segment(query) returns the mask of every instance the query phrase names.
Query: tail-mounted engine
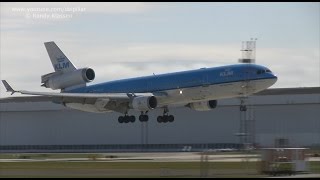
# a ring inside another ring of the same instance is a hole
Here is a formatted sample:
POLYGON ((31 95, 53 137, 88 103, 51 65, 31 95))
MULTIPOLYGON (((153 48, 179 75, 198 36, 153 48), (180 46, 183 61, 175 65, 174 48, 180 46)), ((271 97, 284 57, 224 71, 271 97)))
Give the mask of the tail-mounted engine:
POLYGON ((84 85, 88 82, 89 82, 93 81, 95 77, 95 73, 93 69, 89 68, 81 68, 83 69, 78 69, 74 71, 68 72, 63 72, 59 71, 47 74, 42 76, 41 79, 42 86, 53 89, 53 90, 58 89, 63 89, 74 86, 80 85, 84 85))

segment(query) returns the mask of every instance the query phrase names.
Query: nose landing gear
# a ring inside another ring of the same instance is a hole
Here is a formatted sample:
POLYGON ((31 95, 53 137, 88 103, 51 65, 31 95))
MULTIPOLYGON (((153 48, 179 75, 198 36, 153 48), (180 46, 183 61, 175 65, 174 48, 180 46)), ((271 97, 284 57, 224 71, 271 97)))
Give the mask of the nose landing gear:
POLYGON ((244 100, 241 99, 240 110, 241 111, 247 111, 247 107, 248 106, 244 105, 244 100))

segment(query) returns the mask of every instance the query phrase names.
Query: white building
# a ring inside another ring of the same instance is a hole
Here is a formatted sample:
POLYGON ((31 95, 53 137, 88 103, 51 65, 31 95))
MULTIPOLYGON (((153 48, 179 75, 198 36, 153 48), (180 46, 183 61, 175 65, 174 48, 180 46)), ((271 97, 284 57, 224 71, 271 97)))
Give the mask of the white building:
MULTIPOLYGON (((129 151, 152 150, 180 150, 187 146, 191 146, 193 150, 212 148, 220 148, 239 147, 239 139, 240 123, 239 99, 220 100, 216 109, 210 111, 198 112, 185 107, 181 108, 170 109, 170 114, 175 115, 175 121, 171 123, 158 123, 155 118, 162 113, 162 109, 149 112, 149 123, 142 123, 137 120, 135 123, 119 124, 117 119, 120 113, 107 113, 99 114, 83 112, 66 108, 61 105, 52 103, 43 97, 0 98, 0 152, 12 152, 16 151, 25 152, 53 151, 74 152, 112 151, 123 150, 129 151), (38 100, 38 102, 24 102, 31 98, 38 100)), ((288 139, 290 145, 295 147, 320 146, 320 87, 312 88, 293 88, 269 89, 251 97, 247 100, 249 117, 251 118, 253 127, 252 136, 258 146, 267 147, 273 147, 276 138, 288 139)))

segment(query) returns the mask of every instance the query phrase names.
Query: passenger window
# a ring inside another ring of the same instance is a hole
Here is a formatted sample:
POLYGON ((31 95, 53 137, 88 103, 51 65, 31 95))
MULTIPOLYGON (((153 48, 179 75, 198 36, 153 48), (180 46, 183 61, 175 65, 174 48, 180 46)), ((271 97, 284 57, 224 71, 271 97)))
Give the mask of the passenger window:
POLYGON ((261 74, 262 72, 263 71, 259 70, 258 69, 257 74, 261 74))

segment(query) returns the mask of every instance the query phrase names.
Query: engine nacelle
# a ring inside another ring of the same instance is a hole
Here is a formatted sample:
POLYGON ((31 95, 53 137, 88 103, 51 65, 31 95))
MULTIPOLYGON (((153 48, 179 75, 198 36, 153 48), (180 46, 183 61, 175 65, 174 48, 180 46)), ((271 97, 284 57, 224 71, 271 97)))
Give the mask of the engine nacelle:
POLYGON ((131 103, 132 108, 136 110, 142 111, 146 111, 151 109, 155 109, 157 106, 157 101, 156 97, 152 96, 140 96, 133 98, 133 99, 131 103))
POLYGON ((74 71, 65 73, 57 73, 59 72, 49 74, 42 76, 42 81, 43 85, 42 86, 53 89, 53 90, 58 89, 62 89, 73 86, 78 85, 84 84, 88 82, 90 82, 94 80, 95 76, 94 70, 90 68, 81 68, 83 69, 78 69, 74 71))
POLYGON ((195 102, 188 104, 188 107, 194 110, 199 111, 208 111, 213 109, 216 108, 217 104, 217 100, 212 100, 208 101, 195 102))

